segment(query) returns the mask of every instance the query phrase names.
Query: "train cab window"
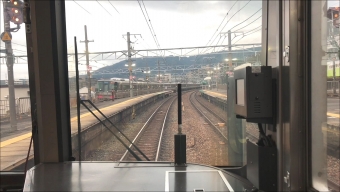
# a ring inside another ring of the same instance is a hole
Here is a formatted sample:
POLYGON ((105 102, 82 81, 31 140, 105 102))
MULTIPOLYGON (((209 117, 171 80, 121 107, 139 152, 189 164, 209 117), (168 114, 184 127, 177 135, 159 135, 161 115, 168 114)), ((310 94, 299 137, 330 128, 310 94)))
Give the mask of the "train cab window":
MULTIPOLYGON (((76 160, 89 161, 174 161, 174 135, 178 133, 177 111, 182 109, 182 132, 186 134, 187 162, 219 166, 242 166, 245 162, 245 137, 256 140, 258 136, 257 126, 241 120, 228 123, 227 94, 228 77, 233 75, 234 68, 243 65, 261 65, 262 1, 170 1, 166 2, 146 1, 66 1, 66 16, 69 60, 70 84, 75 84, 71 77, 75 77, 76 65, 79 69, 79 76, 84 79, 79 81, 79 88, 85 96, 85 100, 90 100, 100 112, 85 102, 100 120, 93 116, 85 106, 80 106, 80 129, 78 129, 76 105, 71 105, 72 147, 76 160), (178 83, 182 84, 182 102, 179 110, 176 95, 178 83), (78 47, 78 64, 76 60, 74 36, 78 47), (238 127, 236 132, 229 133, 229 126, 238 127), (234 155, 241 156, 236 162, 234 155), (137 14, 132 17, 131 12, 137 14)), ((71 98, 75 102, 77 90, 75 86, 70 86, 71 98)))
POLYGON ((339 60, 340 52, 339 48, 340 44, 339 21, 339 1, 326 0, 324 1, 312 1, 312 6, 311 41, 311 115, 311 135, 310 139, 311 155, 311 179, 313 187, 319 191, 340 190, 335 186, 339 186, 340 182, 339 168, 340 164, 339 155, 339 128, 340 124, 339 97, 340 96, 339 89, 340 77, 339 60))

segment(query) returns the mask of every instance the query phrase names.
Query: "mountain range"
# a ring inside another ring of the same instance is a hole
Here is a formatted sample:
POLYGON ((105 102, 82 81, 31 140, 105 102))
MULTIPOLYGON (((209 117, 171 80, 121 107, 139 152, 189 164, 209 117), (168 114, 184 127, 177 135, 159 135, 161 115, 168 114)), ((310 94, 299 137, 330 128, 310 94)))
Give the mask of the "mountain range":
MULTIPOLYGON (((139 78, 144 78, 145 74, 141 71, 143 70, 154 69, 158 67, 158 62, 160 67, 165 66, 187 66, 195 64, 203 64, 226 63, 225 59, 228 58, 228 52, 218 52, 207 54, 196 55, 183 57, 169 55, 164 57, 155 57, 133 58, 133 62, 135 66, 133 70, 133 76, 138 79, 139 78)), ((125 60, 112 65, 101 68, 97 70, 93 73, 92 77, 98 79, 108 79, 113 77, 122 78, 129 78, 129 73, 109 73, 114 72, 128 68, 124 65, 128 63, 127 60, 125 60)), ((231 51, 232 57, 235 61, 232 63, 242 64, 246 62, 254 63, 260 60, 261 47, 252 47, 254 48, 243 50, 237 50, 231 51), (254 53, 257 52, 257 54, 254 53)), ((189 70, 184 71, 180 70, 175 71, 173 70, 171 71, 161 71, 161 74, 168 73, 182 73, 189 72, 189 70)), ((154 76, 158 74, 158 70, 156 71, 151 71, 150 76, 154 76)))

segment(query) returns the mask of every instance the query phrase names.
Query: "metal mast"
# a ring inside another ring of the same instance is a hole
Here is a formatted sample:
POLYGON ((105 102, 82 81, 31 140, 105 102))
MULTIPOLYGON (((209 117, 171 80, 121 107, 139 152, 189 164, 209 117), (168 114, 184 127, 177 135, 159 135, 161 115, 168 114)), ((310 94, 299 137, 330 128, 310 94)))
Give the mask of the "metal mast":
MULTIPOLYGON (((84 28, 85 34, 85 41, 80 41, 81 43, 85 43, 86 53, 85 52, 86 56, 86 60, 87 74, 88 82, 87 80, 88 92, 88 99, 92 101, 91 90, 91 73, 90 71, 91 69, 89 65, 89 58, 88 43, 91 42, 95 42, 92 40, 88 40, 87 31, 87 27, 85 24, 84 28)), ((77 81, 79 81, 78 79, 77 81)))

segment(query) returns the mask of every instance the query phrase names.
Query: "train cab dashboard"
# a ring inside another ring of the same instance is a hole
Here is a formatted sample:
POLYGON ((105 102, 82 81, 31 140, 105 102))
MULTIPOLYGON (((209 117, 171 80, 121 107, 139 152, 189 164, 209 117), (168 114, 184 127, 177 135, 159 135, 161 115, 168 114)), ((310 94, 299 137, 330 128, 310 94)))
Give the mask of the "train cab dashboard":
POLYGON ((23 191, 116 191, 192 191, 196 192, 211 191, 254 191, 253 185, 247 180, 235 174, 213 167, 204 165, 194 164, 176 165, 172 162, 67 162, 63 163, 51 163, 39 165, 28 171, 23 191))

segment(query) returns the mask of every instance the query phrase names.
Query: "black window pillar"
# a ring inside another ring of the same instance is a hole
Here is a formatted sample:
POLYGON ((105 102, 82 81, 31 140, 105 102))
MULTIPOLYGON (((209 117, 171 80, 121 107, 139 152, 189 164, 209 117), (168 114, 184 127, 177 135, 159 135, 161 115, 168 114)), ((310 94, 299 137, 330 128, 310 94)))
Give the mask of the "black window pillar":
POLYGON ((35 126, 33 122, 33 134, 35 151, 35 163, 56 162, 61 162, 71 160, 72 151, 71 148, 71 141, 69 101, 68 72, 67 49, 65 9, 65 0, 54 0, 46 1, 30 0, 29 2, 31 23, 26 23, 26 30, 30 86, 32 102, 32 120, 37 123, 35 126), (34 131, 34 126, 38 130, 34 131))

